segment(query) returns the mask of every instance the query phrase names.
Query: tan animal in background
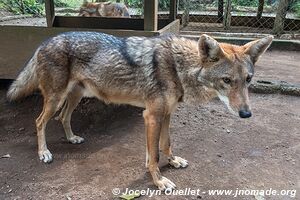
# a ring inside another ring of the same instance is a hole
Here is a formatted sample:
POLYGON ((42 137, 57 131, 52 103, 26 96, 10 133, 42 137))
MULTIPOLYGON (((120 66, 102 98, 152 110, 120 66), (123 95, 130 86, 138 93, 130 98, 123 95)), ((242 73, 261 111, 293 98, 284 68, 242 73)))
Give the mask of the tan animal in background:
POLYGON ((169 128, 171 115, 176 109, 177 105, 181 102, 197 104, 207 102, 216 97, 223 101, 232 113, 245 119, 252 116, 249 103, 248 88, 254 73, 254 66, 258 59, 266 50, 274 38, 270 36, 239 46, 219 42, 206 35, 201 35, 199 42, 178 36, 160 36, 151 38, 141 37, 135 37, 121 38, 102 33, 90 32, 70 32, 61 34, 48 40, 39 47, 27 65, 12 84, 7 94, 9 100, 15 100, 30 94, 39 88, 44 98, 43 111, 36 120, 38 143, 38 153, 40 160, 46 163, 51 162, 53 157, 46 144, 46 124, 62 106, 61 112, 59 116, 63 125, 67 139, 72 143, 82 143, 85 139, 73 133, 70 122, 72 113, 83 97, 95 97, 107 103, 127 104, 145 108, 143 115, 145 123, 147 149, 146 154, 146 164, 152 176, 155 185, 162 190, 175 188, 175 183, 161 175, 158 164, 160 149, 168 158, 169 164, 177 168, 187 167, 188 161, 173 154, 170 143, 169 128))
POLYGON ((94 3, 90 3, 86 1, 85 1, 80 8, 79 15, 79 16, 90 17, 115 17, 130 18, 129 12, 127 6, 121 3, 106 2, 94 3))

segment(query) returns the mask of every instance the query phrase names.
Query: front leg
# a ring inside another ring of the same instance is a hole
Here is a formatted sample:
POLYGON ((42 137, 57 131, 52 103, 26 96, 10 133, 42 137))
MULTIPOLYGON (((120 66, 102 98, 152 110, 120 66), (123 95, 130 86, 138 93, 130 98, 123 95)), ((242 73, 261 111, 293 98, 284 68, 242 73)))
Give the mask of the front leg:
POLYGON ((146 109, 143 114, 145 121, 146 134, 148 135, 146 136, 147 142, 147 151, 149 155, 148 158, 149 159, 148 163, 148 167, 152 177, 155 185, 161 190, 165 190, 167 189, 171 190, 175 189, 176 185, 173 182, 166 178, 161 175, 158 165, 159 159, 159 141, 160 133, 162 126, 162 121, 164 117, 160 112, 150 111, 152 110, 146 109))
POLYGON ((169 127, 170 125, 170 114, 168 114, 163 121, 160 136, 160 148, 163 153, 168 157, 169 164, 175 167, 176 168, 184 168, 188 166, 188 161, 180 157, 176 156, 175 157, 172 153, 170 141, 169 127))

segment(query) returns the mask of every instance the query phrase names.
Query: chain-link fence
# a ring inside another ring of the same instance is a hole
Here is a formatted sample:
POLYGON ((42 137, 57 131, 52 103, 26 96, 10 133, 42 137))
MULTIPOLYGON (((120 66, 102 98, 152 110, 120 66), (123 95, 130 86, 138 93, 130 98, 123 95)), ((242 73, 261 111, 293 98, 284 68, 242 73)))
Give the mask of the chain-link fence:
POLYGON ((271 33, 277 35, 285 33, 299 33, 300 29, 300 0, 178 0, 184 4, 182 12, 179 8, 179 13, 183 13, 182 16, 184 26, 183 31, 195 31, 218 32, 253 33, 271 33))
MULTIPOLYGON (((182 31, 220 32, 241 33, 265 33, 279 35, 286 33, 292 34, 300 34, 300 0, 177 0, 177 8, 178 18, 180 18, 183 26, 182 31)), ((144 0, 120 0, 128 7, 131 17, 142 18, 143 16, 143 8, 144 0)), ((159 18, 167 18, 169 13, 170 0, 158 0, 158 12, 159 18)))
MULTIPOLYGON (((252 33, 265 33, 279 35, 286 33, 300 37, 300 0, 177 0, 177 17, 181 19, 182 25, 182 32, 191 32, 193 31, 208 32, 243 33, 249 34, 252 33)), ((81 8, 85 2, 100 4, 104 2, 105 6, 87 6, 83 10, 91 16, 100 16, 105 10, 108 14, 112 11, 116 11, 110 16, 119 17, 124 17, 118 11, 124 11, 121 5, 125 6, 131 18, 143 18, 144 4, 147 0, 54 0, 56 13, 57 15, 70 16, 78 16, 81 8), (116 5, 111 6, 108 2, 116 5)), ((24 0, 20 1, 14 0, 0 0, 0 5, 11 9, 12 12, 17 12, 41 13, 41 6, 46 0, 24 0)), ((170 0, 158 0, 158 18, 168 18, 170 5, 170 0)))

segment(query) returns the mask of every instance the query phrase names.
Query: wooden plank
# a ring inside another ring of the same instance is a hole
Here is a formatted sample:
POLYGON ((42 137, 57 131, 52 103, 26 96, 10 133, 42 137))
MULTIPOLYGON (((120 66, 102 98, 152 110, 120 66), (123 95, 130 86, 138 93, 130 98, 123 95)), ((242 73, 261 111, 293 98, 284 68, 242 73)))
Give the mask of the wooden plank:
POLYGON ((157 31, 158 29, 158 15, 157 17, 158 9, 158 0, 144 0, 144 30, 147 31, 157 31))
POLYGON ((115 29, 134 30, 143 30, 143 19, 125 18, 113 18, 91 17, 69 16, 55 16, 55 18, 53 24, 54 27, 80 28, 105 29, 115 29))
POLYGON ((40 27, 36 27, 8 26, 3 26, 0 30, 0 43, 2 48, 0 48, 0 79, 15 79, 18 74, 25 64, 30 58, 33 54, 36 49, 41 43, 49 38, 58 34, 58 33, 72 31, 90 31, 103 32, 114 35, 123 37, 134 36, 145 36, 149 37, 152 36, 159 35, 159 32, 143 31, 118 30, 100 29, 89 29, 67 28, 56 28, 40 27))
MULTIPOLYGON (((127 30, 137 30, 142 31, 143 29, 143 24, 144 20, 142 19, 130 18, 110 18, 90 17, 68 16, 55 16, 55 21, 54 19, 53 27, 78 28, 99 29, 106 29, 127 30)), ((159 19, 158 22, 158 29, 162 29, 170 23, 168 18, 164 19, 159 19)))
POLYGON ((45 0, 45 9, 46 13, 47 25, 48 27, 52 27, 53 25, 54 18, 55 16, 54 5, 54 1, 52 0, 45 0))
POLYGON ((167 25, 163 28, 159 30, 160 35, 161 34, 170 33, 178 34, 180 29, 180 21, 181 20, 177 19, 173 21, 167 25))

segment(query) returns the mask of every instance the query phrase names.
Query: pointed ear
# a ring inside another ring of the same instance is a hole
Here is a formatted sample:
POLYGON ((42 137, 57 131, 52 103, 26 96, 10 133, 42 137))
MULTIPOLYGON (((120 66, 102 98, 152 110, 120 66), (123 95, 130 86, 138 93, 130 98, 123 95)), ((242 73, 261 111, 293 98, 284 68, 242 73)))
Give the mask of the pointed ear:
POLYGON ((217 41, 211 37, 205 34, 202 35, 201 35, 199 40, 198 43, 198 47, 199 55, 200 55, 203 62, 211 62, 218 61, 221 56, 225 54, 217 41))
POLYGON ((245 49, 244 53, 250 55, 250 57, 253 63, 255 63, 258 59, 267 49, 270 45, 274 37, 270 35, 264 38, 250 42, 244 45, 245 49))

